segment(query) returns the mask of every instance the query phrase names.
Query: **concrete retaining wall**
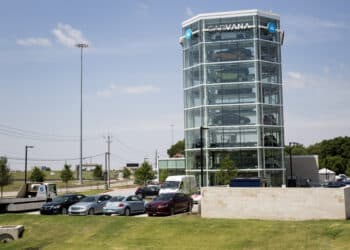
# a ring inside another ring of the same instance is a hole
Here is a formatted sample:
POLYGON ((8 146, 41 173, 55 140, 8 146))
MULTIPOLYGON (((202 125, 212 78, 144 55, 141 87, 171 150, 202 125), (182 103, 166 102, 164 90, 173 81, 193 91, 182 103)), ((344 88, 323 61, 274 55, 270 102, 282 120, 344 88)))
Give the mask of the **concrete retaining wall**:
POLYGON ((350 219, 350 187, 340 188, 241 188, 219 187, 202 187, 201 216, 209 218, 226 218, 249 219, 289 220, 336 219, 350 219))

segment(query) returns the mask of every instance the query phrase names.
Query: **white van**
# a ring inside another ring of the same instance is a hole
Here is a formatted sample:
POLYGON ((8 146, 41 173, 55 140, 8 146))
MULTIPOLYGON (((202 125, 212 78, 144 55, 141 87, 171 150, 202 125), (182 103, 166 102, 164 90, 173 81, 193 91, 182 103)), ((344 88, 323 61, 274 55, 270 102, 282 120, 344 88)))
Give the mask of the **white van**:
POLYGON ((198 189, 196 182, 195 176, 191 175, 179 175, 177 176, 169 176, 167 177, 165 182, 162 184, 160 189, 159 194, 166 193, 175 193, 179 192, 184 193, 190 195, 196 192, 198 189))

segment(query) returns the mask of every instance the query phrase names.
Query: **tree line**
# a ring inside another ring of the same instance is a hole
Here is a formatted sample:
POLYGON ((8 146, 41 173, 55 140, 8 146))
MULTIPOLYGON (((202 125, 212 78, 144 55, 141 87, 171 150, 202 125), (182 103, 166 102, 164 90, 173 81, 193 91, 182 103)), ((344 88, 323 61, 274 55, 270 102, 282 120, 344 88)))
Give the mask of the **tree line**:
POLYGON ((289 155, 292 151, 292 155, 318 155, 319 159, 319 168, 326 168, 330 169, 334 171, 338 174, 344 173, 350 176, 350 137, 337 137, 335 138, 321 141, 321 142, 313 144, 307 147, 301 144, 296 145, 291 147, 287 146, 285 148, 285 152, 289 155))

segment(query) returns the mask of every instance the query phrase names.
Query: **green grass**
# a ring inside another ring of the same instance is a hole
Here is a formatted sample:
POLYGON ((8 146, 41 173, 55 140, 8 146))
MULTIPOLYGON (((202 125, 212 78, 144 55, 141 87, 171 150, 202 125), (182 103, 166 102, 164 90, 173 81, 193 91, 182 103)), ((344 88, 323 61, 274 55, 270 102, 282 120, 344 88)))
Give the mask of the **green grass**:
POLYGON ((0 215, 0 225, 21 224, 25 226, 25 232, 22 239, 2 246, 3 249, 23 249, 27 248, 54 249, 345 249, 350 249, 350 223, 346 221, 315 221, 295 222, 273 221, 243 220, 217 219, 204 219, 197 216, 188 216, 145 218, 126 217, 86 216, 81 217, 75 216, 46 216, 11 214, 0 215))

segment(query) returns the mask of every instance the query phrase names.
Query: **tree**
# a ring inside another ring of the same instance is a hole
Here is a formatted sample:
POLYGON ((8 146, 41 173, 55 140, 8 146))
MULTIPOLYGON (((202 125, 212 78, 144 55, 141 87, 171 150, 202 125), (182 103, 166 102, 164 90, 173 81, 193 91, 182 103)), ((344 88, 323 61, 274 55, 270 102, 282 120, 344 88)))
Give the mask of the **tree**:
POLYGON ((235 168, 233 160, 230 159, 229 155, 225 155, 220 161, 219 170, 216 174, 217 179, 219 184, 221 185, 225 185, 229 184, 232 178, 236 177, 238 172, 236 166, 235 168))
POLYGON ((160 169, 159 172, 159 180, 160 182, 164 182, 168 176, 169 174, 167 169, 160 169))
POLYGON ((7 164, 7 158, 5 157, 0 157, 0 180, 1 196, 2 199, 3 195, 3 187, 10 184, 12 181, 10 170, 10 169, 7 164))
POLYGON ((347 163, 345 159, 340 156, 336 155, 338 156, 328 156, 324 158, 320 161, 320 165, 321 165, 336 172, 336 174, 338 174, 345 173, 347 169, 347 163))
POLYGON ((73 175, 74 176, 72 171, 71 170, 71 166, 67 164, 65 164, 63 170, 61 172, 60 176, 63 183, 65 183, 66 187, 66 192, 67 190, 68 182, 73 179, 73 175))
POLYGON ((124 167, 122 174, 123 172, 123 178, 128 179, 129 179, 131 175, 131 171, 126 167, 124 167))
POLYGON ((169 157, 173 157, 177 154, 181 154, 184 155, 185 148, 185 144, 184 140, 181 140, 179 141, 175 144, 170 147, 167 151, 167 153, 169 157))
POLYGON ((135 183, 138 184, 142 185, 146 185, 147 181, 154 179, 155 175, 154 171, 152 170, 152 166, 147 162, 146 161, 142 163, 141 167, 138 168, 135 172, 135 183))
POLYGON ((35 182, 43 182, 45 179, 45 174, 39 167, 35 166, 32 171, 30 178, 30 181, 35 182))
POLYGON ((292 150, 292 155, 307 155, 308 153, 307 149, 301 144, 297 144, 297 145, 291 147, 287 146, 285 146, 285 152, 288 156, 290 153, 291 148, 292 150))
POLYGON ((93 178, 96 180, 102 180, 103 178, 102 166, 100 165, 96 165, 96 166, 93 171, 93 178))

